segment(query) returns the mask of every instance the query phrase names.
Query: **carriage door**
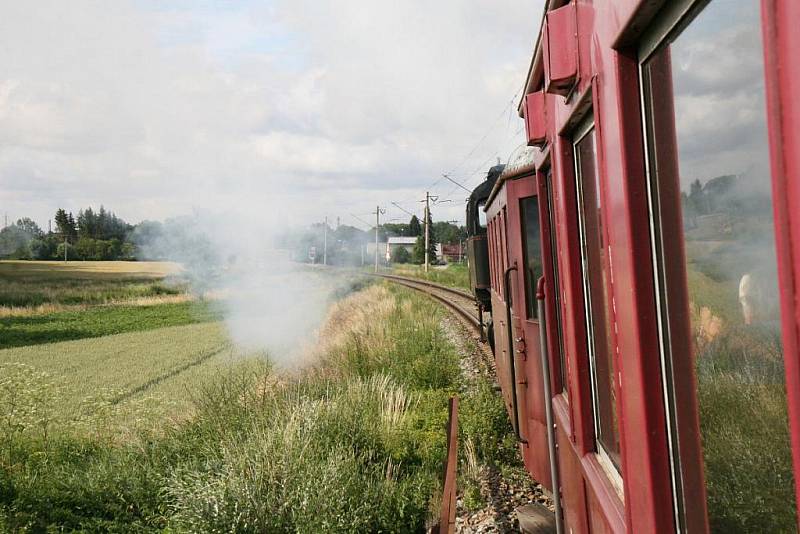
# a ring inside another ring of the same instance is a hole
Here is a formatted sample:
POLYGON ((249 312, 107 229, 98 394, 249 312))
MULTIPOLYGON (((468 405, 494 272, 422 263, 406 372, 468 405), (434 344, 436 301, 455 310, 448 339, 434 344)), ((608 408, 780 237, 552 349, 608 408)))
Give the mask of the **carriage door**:
POLYGON ((762 38, 758 0, 691 2, 677 0, 664 8, 640 46, 640 74, 646 145, 647 178, 662 371, 664 378, 663 396, 667 409, 676 522, 682 531, 702 531, 706 520, 712 532, 793 532, 797 529, 776 266, 776 252, 766 115, 762 38))
POLYGON ((513 293, 514 313, 513 323, 516 341, 516 362, 518 374, 521 370, 525 381, 524 396, 527 427, 527 443, 524 449, 525 461, 537 480, 546 487, 552 489, 547 441, 547 435, 540 348, 540 323, 538 315, 536 295, 537 283, 543 272, 540 214, 546 213, 546 206, 540 206, 535 175, 528 175, 508 183, 508 199, 509 221, 518 222, 508 227, 519 228, 519 236, 509 236, 509 251, 517 264, 513 293))

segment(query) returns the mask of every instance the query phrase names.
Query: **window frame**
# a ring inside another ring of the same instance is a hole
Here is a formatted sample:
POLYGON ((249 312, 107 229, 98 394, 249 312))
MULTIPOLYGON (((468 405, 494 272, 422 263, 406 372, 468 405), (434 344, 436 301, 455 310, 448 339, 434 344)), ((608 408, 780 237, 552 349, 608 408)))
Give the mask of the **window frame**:
MULTIPOLYGON (((575 183, 575 200, 577 204, 578 232, 582 295, 583 315, 586 338, 586 355, 588 359, 590 404, 593 428, 593 446, 598 462, 622 501, 624 502, 624 484, 622 476, 622 453, 620 449, 620 467, 615 465, 609 453, 599 439, 600 431, 599 387, 597 372, 597 353, 595 331, 595 319, 592 313, 592 302, 598 297, 586 274, 589 267, 587 253, 586 219, 583 207, 584 199, 583 177, 579 168, 578 145, 589 135, 594 133, 595 153, 595 171, 597 183, 602 183, 599 165, 599 152, 596 122, 593 106, 579 121, 568 140, 570 144, 572 165, 575 183)), ((619 400, 616 395, 610 406, 617 416, 617 431, 621 442, 622 432, 620 425, 621 419, 618 408, 619 400)), ((605 202, 600 213, 601 219, 605 213, 605 202)), ((616 389, 616 378, 610 385, 612 389, 616 389)), ((605 277, 605 266, 601 266, 602 270, 601 276, 605 277)), ((602 190, 595 192, 602 199, 602 190)), ((619 373, 618 365, 614 365, 615 372, 619 373)), ((609 359, 614 358, 615 354, 608 354, 609 359)), ((604 312, 610 313, 609 309, 604 312)))
POLYGON ((548 335, 554 338, 550 348, 555 357, 550 359, 559 366, 555 384, 559 393, 569 402, 569 386, 568 365, 564 340, 564 322, 562 306, 563 296, 561 292, 561 286, 559 260, 560 253, 555 210, 556 203, 554 185, 554 176, 552 166, 548 165, 537 170, 537 179, 540 199, 544 194, 547 214, 542 230, 547 233, 548 239, 542 239, 543 258, 547 258, 547 265, 543 265, 546 282, 550 278, 551 282, 547 286, 553 295, 551 305, 555 321, 550 320, 549 310, 546 312, 548 335))

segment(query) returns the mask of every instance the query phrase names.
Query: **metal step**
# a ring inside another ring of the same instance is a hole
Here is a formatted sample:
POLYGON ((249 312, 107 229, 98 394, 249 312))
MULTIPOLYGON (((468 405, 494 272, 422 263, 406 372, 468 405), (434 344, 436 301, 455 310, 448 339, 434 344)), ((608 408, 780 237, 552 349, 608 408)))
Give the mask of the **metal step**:
POLYGON ((528 503, 516 509, 520 532, 527 534, 554 534, 556 530, 555 514, 544 506, 538 503, 528 503))

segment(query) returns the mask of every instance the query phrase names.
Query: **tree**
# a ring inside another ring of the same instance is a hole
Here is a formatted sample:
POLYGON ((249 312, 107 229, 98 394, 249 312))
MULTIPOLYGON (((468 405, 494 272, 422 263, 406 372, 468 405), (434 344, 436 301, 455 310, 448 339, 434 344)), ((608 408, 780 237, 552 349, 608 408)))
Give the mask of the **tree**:
POLYGON ((73 239, 77 239, 77 224, 73 215, 71 211, 68 215, 68 225, 69 237, 73 239))
POLYGON ((68 237, 72 234, 72 229, 70 226, 69 217, 65 210, 61 208, 58 208, 55 214, 56 231, 63 237, 68 237))
POLYGON ((57 259, 56 253, 58 245, 58 237, 53 235, 48 235, 43 237, 32 240, 30 244, 30 248, 32 259, 37 260, 46 260, 57 259))
POLYGON ((0 230, 0 257, 16 259, 28 259, 32 256, 29 245, 34 238, 17 225, 11 225, 0 230))
MULTIPOLYGON (((420 264, 424 263, 425 245, 424 247, 425 240, 424 236, 418 236, 417 240, 414 246, 412 254, 412 262, 420 264)), ((436 245, 432 238, 429 244, 429 262, 433 263, 437 260, 436 253, 436 245)))
POLYGON ((65 246, 67 251, 67 259, 72 260, 77 259, 75 252, 74 247, 68 243, 60 242, 57 247, 56 257, 62 260, 65 256, 65 246))
POLYGON ((407 224, 403 223, 384 223, 380 228, 385 231, 386 235, 391 236, 405 236, 410 235, 409 228, 407 224))
POLYGON ((400 264, 408 263, 411 259, 411 255, 406 248, 402 246, 399 246, 392 250, 391 257, 391 261, 394 263, 402 263, 400 264))
POLYGON ((17 220, 16 226, 34 238, 42 237, 44 234, 40 227, 31 219, 27 217, 17 220))
POLYGON ((420 222, 416 215, 412 215, 409 224, 409 236, 418 236, 422 235, 422 230, 420 222))
POLYGON ((460 227, 446 221, 441 221, 434 223, 432 227, 435 235, 437 236, 437 242, 452 244, 456 244, 460 241, 466 238, 466 232, 464 227, 460 227))
POLYGON ((703 188, 698 178, 695 181, 691 183, 690 192, 688 199, 690 205, 694 213, 701 215, 707 214, 707 205, 703 191, 703 188))

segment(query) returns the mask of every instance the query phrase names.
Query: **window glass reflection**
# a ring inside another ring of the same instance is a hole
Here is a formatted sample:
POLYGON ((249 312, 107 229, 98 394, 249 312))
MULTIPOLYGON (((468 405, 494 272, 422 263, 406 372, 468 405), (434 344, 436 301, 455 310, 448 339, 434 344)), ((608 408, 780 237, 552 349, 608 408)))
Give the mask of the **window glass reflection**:
POLYGON ((543 274, 538 199, 534 196, 520 199, 521 216, 523 224, 523 243, 525 259, 525 274, 527 318, 532 319, 538 318, 536 298, 536 286, 539 279, 543 274))
MULTIPOLYGON (((680 220, 689 301, 683 309, 667 308, 670 317, 689 317, 691 358, 696 369, 702 445, 710 523, 714 532, 796 532, 794 495, 783 366, 765 110, 759 4, 757 0, 715 0, 668 46, 663 47, 643 65, 645 93, 650 102, 651 183, 657 196, 680 195, 680 216, 660 213, 660 221, 680 220)), ((663 274, 671 260, 668 233, 676 230, 662 225, 656 248, 662 266, 661 299, 668 303, 682 282, 663 274)), ((672 352, 672 360, 688 356, 672 352)))

